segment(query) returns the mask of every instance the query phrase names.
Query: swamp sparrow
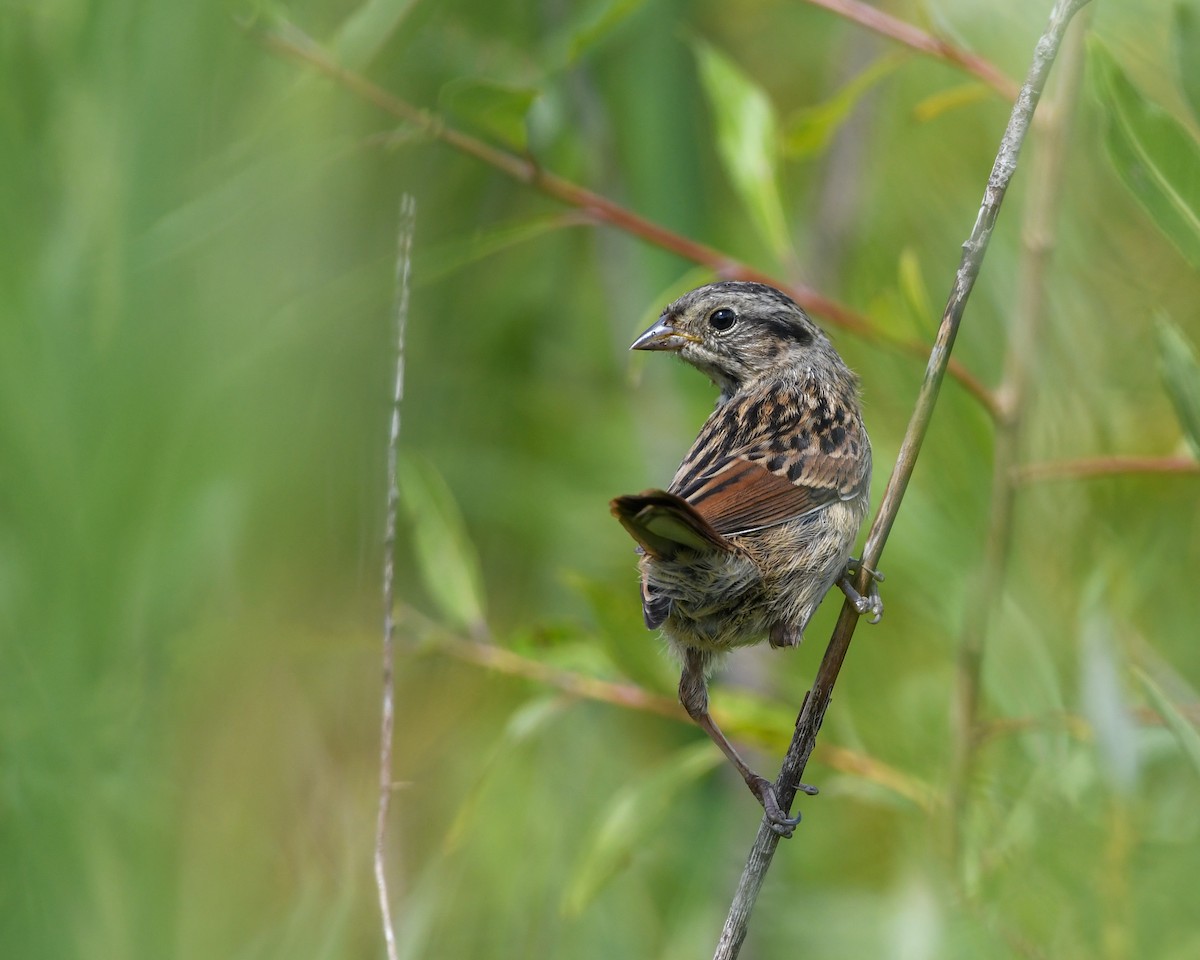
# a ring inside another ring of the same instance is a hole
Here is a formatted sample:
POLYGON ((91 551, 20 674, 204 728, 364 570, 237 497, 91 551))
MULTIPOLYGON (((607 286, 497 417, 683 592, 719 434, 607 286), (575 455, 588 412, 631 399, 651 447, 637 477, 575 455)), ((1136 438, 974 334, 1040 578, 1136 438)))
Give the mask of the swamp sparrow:
POLYGON ((852 544, 867 512, 872 453, 859 408, 857 380, 823 333, 788 295, 761 283, 727 281, 699 287, 672 303, 630 349, 672 351, 707 375, 721 391, 715 407, 667 488, 613 499, 610 510, 639 544, 643 613, 648 629, 662 628, 683 665, 678 696, 690 716, 706 731, 742 775, 776 832, 788 837, 798 821, 783 814, 772 784, 748 767, 708 714, 707 677, 721 653, 766 639, 774 647, 798 646, 808 621, 830 587, 837 581, 859 610, 878 619, 883 607, 876 592, 862 598, 847 579, 852 544))

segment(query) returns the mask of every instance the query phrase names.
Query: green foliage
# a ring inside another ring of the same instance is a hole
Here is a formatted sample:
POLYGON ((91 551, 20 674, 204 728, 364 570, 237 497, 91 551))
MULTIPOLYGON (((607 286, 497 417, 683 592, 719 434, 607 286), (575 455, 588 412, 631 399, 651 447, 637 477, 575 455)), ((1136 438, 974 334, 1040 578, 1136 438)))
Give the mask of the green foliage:
POLYGON ((1128 79, 1110 53, 1098 42, 1090 46, 1090 61, 1107 120, 1106 144, 1109 156, 1119 176, 1150 216, 1194 267, 1200 268, 1200 141, 1161 107, 1143 97, 1128 79))
POLYGON ((1159 315, 1157 327, 1158 340, 1164 383, 1188 442, 1196 456, 1200 458, 1200 363, 1192 346, 1181 331, 1165 316, 1159 315))
POLYGON ((617 791, 595 829, 572 879, 564 892, 562 907, 568 916, 577 916, 592 903, 602 887, 620 870, 628 866, 651 832, 668 828, 672 809, 680 792, 724 762, 724 758, 705 743, 697 743, 683 749, 664 763, 661 769, 639 781, 617 791))
POLYGON ((346 18, 338 29, 330 45, 341 65, 354 70, 363 70, 369 65, 393 37, 414 5, 415 0, 364 0, 355 12, 346 18))
POLYGON ((579 4, 566 27, 560 30, 547 44, 547 61, 556 69, 565 69, 576 65, 579 60, 598 46, 644 4, 647 0, 601 0, 601 2, 579 4))
POLYGON ((789 157, 801 159, 822 153, 828 146, 833 137, 852 114, 864 96, 906 62, 904 56, 887 56, 877 60, 845 84, 823 103, 798 111, 788 119, 782 138, 782 148, 789 157))
POLYGON ((774 108, 765 92, 729 58, 704 41, 696 39, 693 44, 706 94, 713 112, 717 135, 716 145, 725 170, 762 238, 778 259, 784 260, 791 246, 779 188, 778 162, 780 151, 779 125, 774 108))
POLYGON ((398 464, 400 494, 412 528, 412 544, 422 582, 448 624, 461 629, 479 630, 485 623, 483 586, 478 558, 450 489, 432 464, 422 459, 408 458, 398 464))
POLYGON ((1155 681, 1144 670, 1135 669, 1135 675, 1147 693, 1150 704, 1162 719, 1175 738, 1181 751, 1198 775, 1200 775, 1200 737, 1195 720, 1184 716, 1177 705, 1155 681))
POLYGON ((534 89, 517 87, 477 78, 457 78, 444 86, 438 100, 443 110, 470 128, 491 135, 507 146, 524 151, 527 142, 526 129, 526 117, 537 95, 534 89))
MULTIPOLYGON (((661 639, 641 624, 634 545, 606 510, 610 497, 666 483, 713 402, 712 386, 683 365, 626 349, 671 298, 715 275, 406 127, 348 89, 258 42, 271 25, 416 106, 685 235, 866 313, 881 337, 854 338, 818 315, 864 383, 879 502, 925 363, 893 339, 929 344, 1009 106, 949 65, 907 53, 810 4, 605 0, 584 4, 332 2, 227 4, 64 0, 7 6, 0 16, 0 821, 0 956, 26 960, 376 957, 383 953, 370 866, 378 778, 380 601, 387 424, 392 393, 397 198, 418 197, 402 429, 395 786, 387 854, 402 957, 690 958, 710 954, 759 813, 740 780, 673 703, 678 675, 661 639)), ((806 776, 822 793, 799 801, 805 821, 776 857, 746 947, 758 957, 1191 957, 1197 950, 1192 889, 1200 864, 1200 750, 1197 721, 1200 531, 1195 474, 1131 474, 1019 484, 1009 562, 994 616, 971 602, 985 545, 996 430, 973 396, 949 380, 884 558, 887 617, 857 634, 806 776), (960 730, 953 709, 960 635, 985 620, 979 733, 960 810, 951 803, 960 730)), ((1076 105, 1036 346, 1019 445, 1023 462, 1178 455, 1182 438, 1200 455, 1200 279, 1196 271, 1196 5, 1097 2, 1087 68, 1096 88, 1076 105)), ((714 676, 713 710, 760 770, 775 769, 837 610, 829 602, 797 651, 739 650, 714 676)), ((1036 248, 1024 245, 1038 138, 1024 152, 954 353, 988 388, 996 385, 1036 248)), ((1018 73, 1050 4, 925 4, 937 35, 1018 73)))
POLYGON ((1194 3, 1178 2, 1173 6, 1174 16, 1173 48, 1175 55, 1176 66, 1179 72, 1183 94, 1192 111, 1193 120, 1200 121, 1200 65, 1194 53, 1200 43, 1200 13, 1194 3))

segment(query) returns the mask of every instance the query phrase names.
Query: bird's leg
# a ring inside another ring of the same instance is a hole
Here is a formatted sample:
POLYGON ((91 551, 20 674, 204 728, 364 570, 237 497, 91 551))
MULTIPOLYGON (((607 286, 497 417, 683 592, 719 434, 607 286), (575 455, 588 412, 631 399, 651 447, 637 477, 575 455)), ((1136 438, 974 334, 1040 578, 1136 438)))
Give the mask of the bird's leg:
MULTIPOLYGON (((788 818, 780 806, 773 784, 750 769, 724 735, 708 712, 708 697, 704 659, 700 651, 686 650, 684 657, 684 665, 679 686, 679 697, 687 713, 712 739, 742 776, 752 793, 757 797, 774 832, 785 838, 792 836, 795 827, 800 821, 800 816, 788 818)), ((801 783, 797 789, 812 796, 818 792, 816 788, 801 783)))
POLYGON ((844 572, 838 582, 838 586, 855 607, 860 615, 869 613, 868 623, 877 624, 882 618, 884 607, 877 585, 886 578, 881 572, 864 567, 861 560, 851 557, 848 562, 844 572), (862 596, 850 580, 861 570, 865 570, 870 577, 867 597, 862 596))
POLYGON ((773 648, 799 647, 803 639, 803 631, 795 626, 781 621, 774 624, 771 628, 769 634, 769 643, 773 648))

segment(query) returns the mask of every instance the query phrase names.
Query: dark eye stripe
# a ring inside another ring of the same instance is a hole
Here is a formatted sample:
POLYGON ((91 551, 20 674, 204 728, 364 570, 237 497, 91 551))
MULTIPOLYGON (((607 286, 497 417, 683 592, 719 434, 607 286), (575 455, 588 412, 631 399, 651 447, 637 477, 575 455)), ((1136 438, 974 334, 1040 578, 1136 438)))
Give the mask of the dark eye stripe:
POLYGON ((764 317, 758 321, 763 328, 770 331, 772 335, 781 340, 789 340, 800 345, 807 345, 813 343, 813 334, 801 324, 774 317, 764 317))

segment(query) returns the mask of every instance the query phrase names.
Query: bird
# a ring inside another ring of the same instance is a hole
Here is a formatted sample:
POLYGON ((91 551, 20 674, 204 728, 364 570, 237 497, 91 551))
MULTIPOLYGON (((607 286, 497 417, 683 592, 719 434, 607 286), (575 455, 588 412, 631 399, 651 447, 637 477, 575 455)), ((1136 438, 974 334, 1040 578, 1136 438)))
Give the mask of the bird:
POLYGON ((678 697, 689 716, 709 735, 743 777, 776 834, 790 837, 799 819, 784 814, 772 783, 750 769, 709 714, 708 677, 726 652, 765 641, 774 647, 798 647, 808 622, 829 589, 837 582, 860 613, 877 622, 883 610, 872 570, 866 597, 849 582, 859 563, 850 553, 869 506, 871 447, 861 412, 858 380, 821 329, 792 298, 772 286, 748 281, 719 281, 696 288, 668 305, 655 323, 632 342, 631 350, 671 352, 709 377, 719 392, 716 404, 667 488, 613 498, 609 509, 637 543, 644 623, 651 630, 661 629, 682 666, 678 697))

